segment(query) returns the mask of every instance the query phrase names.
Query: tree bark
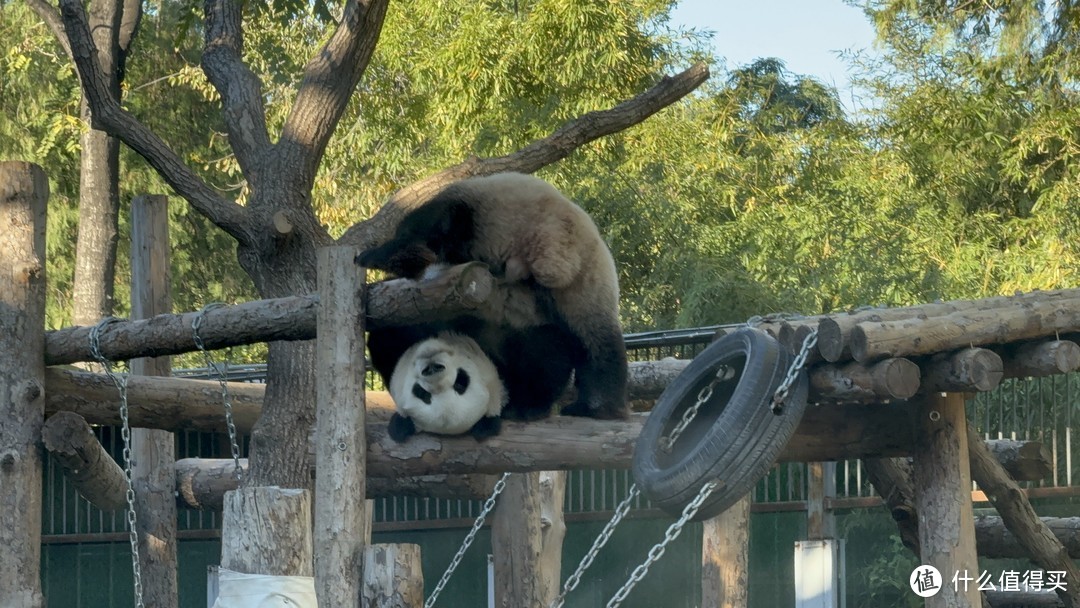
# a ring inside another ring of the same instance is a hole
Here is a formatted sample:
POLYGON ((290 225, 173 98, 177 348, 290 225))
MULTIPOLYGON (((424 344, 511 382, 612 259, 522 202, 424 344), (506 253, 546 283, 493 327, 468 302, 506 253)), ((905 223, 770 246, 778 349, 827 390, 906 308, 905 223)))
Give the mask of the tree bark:
POLYGON ((924 394, 936 392, 986 392, 994 389, 999 385, 1003 375, 1003 364, 1001 358, 991 350, 980 348, 966 348, 958 351, 936 354, 920 362, 922 377, 920 391, 924 394))
MULTIPOLYGON (((951 394, 929 397, 920 407, 920 446, 914 456, 913 479, 917 490, 915 498, 918 520, 922 563, 934 566, 947 579, 954 573, 967 573, 976 579, 978 570, 971 499, 971 476, 968 460, 968 437, 963 395, 951 394)), ((982 603, 976 584, 960 585, 957 590, 946 580, 939 593, 925 600, 926 608, 968 608, 982 603)))
MULTIPOLYGON (((976 518, 975 525, 978 549, 981 556, 993 558, 1017 558, 1026 557, 1030 555, 1016 535, 1009 531, 1002 517, 990 516, 981 516, 976 518)), ((1040 517, 1041 522, 1064 547, 1070 558, 1080 558, 1080 517, 1040 517)))
MULTIPOLYGON (((501 496, 492 521, 492 547, 494 559, 495 606, 502 608, 538 608, 548 606, 559 592, 562 540, 565 528, 562 524, 562 503, 548 505, 549 522, 544 526, 545 494, 542 487, 541 472, 515 473, 507 479, 507 486, 501 496), (557 522, 549 517, 556 508, 558 512, 557 522), (557 523, 561 529, 551 528, 557 523)), ((554 501, 554 480, 548 477, 552 492, 547 492, 547 499, 554 501)), ((559 480, 565 483, 565 476, 559 480)))
POLYGON ((0 162, 0 245, 0 413, 0 504, 4 520, 0 532, 0 606, 16 608, 37 608, 43 605, 40 578, 40 558, 42 495, 42 457, 39 443, 43 424, 44 362, 43 331, 45 320, 45 243, 48 179, 39 166, 21 162, 0 162))
MULTIPOLYGON (((365 380, 363 307, 365 272, 353 263, 358 251, 348 247, 331 247, 320 250, 318 272, 320 303, 317 327, 318 366, 317 425, 315 436, 316 467, 320 472, 315 481, 315 510, 314 531, 316 591, 320 604, 345 608, 359 607, 365 541, 363 533, 367 502, 363 499, 366 485, 365 380)), ((306 526, 307 522, 300 521, 293 524, 306 526)))
MULTIPOLYGON (((134 427, 131 432, 132 481, 135 492, 135 503, 143 597, 147 605, 168 608, 177 606, 178 598, 177 572, 177 507, 174 494, 175 480, 175 438, 170 431, 134 427)), ((164 196, 139 196, 133 201, 131 217, 132 227, 131 277, 132 317, 139 320, 172 312, 170 289, 168 199, 164 196)), ((171 372, 171 360, 167 357, 134 359, 131 363, 131 375, 150 376, 168 376, 171 372)))
POLYGON ((226 496, 222 528, 222 567, 236 572, 277 576, 313 576, 313 547, 310 525, 294 525, 298 522, 311 522, 311 493, 305 490, 270 487, 256 487, 238 489, 226 496))
POLYGON ((364 547, 362 588, 361 605, 367 608, 420 608, 424 602, 423 592, 424 588, 420 546, 415 544, 375 544, 364 547))
POLYGON ((748 602, 749 574, 748 570, 750 513, 751 497, 747 495, 721 514, 703 522, 702 543, 702 608, 747 608, 748 602))

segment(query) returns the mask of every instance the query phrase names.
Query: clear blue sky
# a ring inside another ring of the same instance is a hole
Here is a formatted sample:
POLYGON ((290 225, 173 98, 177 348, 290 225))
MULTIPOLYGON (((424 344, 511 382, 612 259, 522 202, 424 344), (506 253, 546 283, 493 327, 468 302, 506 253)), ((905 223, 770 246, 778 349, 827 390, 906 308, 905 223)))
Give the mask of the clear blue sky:
POLYGON ((874 37, 873 27, 860 8, 853 7, 840 0, 682 0, 672 14, 672 25, 684 25, 713 31, 712 46, 717 56, 724 58, 728 69, 737 68, 761 57, 776 57, 782 60, 790 72, 813 76, 836 87, 844 104, 851 109, 851 97, 847 64, 837 55, 840 50, 872 50, 874 37))

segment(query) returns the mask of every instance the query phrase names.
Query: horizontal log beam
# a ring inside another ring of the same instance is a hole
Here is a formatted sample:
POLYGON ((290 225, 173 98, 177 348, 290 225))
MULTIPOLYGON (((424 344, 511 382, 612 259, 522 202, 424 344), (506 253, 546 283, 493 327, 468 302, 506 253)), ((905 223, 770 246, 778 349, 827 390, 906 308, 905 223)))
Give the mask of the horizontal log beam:
POLYGON ((922 376, 921 393, 926 394, 937 392, 983 392, 992 390, 998 386, 1003 376, 1003 363, 1001 357, 991 350, 980 348, 967 348, 954 352, 937 354, 919 361, 922 376))
POLYGON ((850 344, 852 358, 865 363, 889 357, 902 357, 932 354, 957 350, 961 348, 1039 339, 1064 333, 1080 331, 1080 297, 1070 299, 1032 300, 1019 305, 988 310, 960 311, 939 317, 919 318, 894 321, 858 323, 851 331, 850 344))
POLYGON ((849 362, 841 364, 825 364, 814 366, 809 372, 811 402, 829 401, 878 402, 888 400, 903 400, 914 396, 920 387, 920 370, 916 364, 904 358, 891 358, 868 366, 855 362, 849 362))
POLYGON ((1046 291, 1036 291, 1008 296, 999 296, 974 300, 961 300, 933 303, 907 307, 885 308, 874 308, 851 313, 828 315, 819 322, 818 350, 826 361, 835 362, 852 358, 850 347, 850 337, 852 329, 858 324, 868 322, 886 322, 937 317, 963 311, 982 311, 1023 305, 1035 301, 1054 302, 1080 298, 1080 288, 1046 291))
MULTIPOLYGON (((453 267, 438 276, 420 281, 398 280, 385 281, 368 286, 367 328, 432 321, 481 306, 498 287, 484 264, 472 263, 453 267)), ((199 335, 208 350, 261 342, 305 340, 314 339, 316 332, 315 324, 318 296, 309 295, 256 301, 211 309, 203 313, 199 335)), ((181 314, 165 314, 142 320, 112 322, 101 329, 99 342, 102 354, 111 361, 180 354, 197 350, 192 333, 192 323, 200 312, 189 312, 181 314)), ((79 326, 46 332, 45 360, 48 366, 94 360, 89 347, 90 327, 79 326)))
MULTIPOLYGON (((176 431, 191 430, 209 432, 222 431, 225 427, 220 383, 214 381, 161 377, 129 376, 127 390, 132 426, 176 431)), ((119 403, 117 389, 105 375, 75 370, 51 367, 46 369, 46 415, 60 411, 71 411, 79 414, 92 424, 119 425, 119 403)), ((631 400, 655 400, 666 386, 684 369, 689 362, 670 358, 660 361, 633 362, 629 364, 628 395, 631 400)), ((248 433, 260 415, 265 385, 260 383, 227 382, 235 423, 239 432, 248 433)), ((367 406, 372 415, 386 420, 395 405, 386 391, 367 391, 367 406)), ((568 396, 561 401, 573 400, 568 396)))
MULTIPOLYGON (((1025 558, 1029 555, 1014 534, 1008 530, 1000 516, 978 516, 974 521, 980 556, 992 558, 1025 558)), ((1064 547, 1071 558, 1075 559, 1080 558, 1080 517, 1040 517, 1041 521, 1053 534, 1064 547)))
POLYGON ((1002 358, 1004 366, 1004 377, 1009 378, 1041 377, 1072 372, 1080 368, 1080 345, 1070 340, 1047 340, 1049 341, 1030 342, 1004 346, 997 349, 1002 358))
MULTIPOLYGON (((366 496, 356 496, 357 500, 390 497, 412 497, 454 499, 481 499, 489 497, 498 478, 493 475, 442 475, 423 476, 367 477, 366 496)), ((178 505, 192 509, 222 511, 224 493, 235 489, 239 486, 234 473, 234 462, 230 459, 209 459, 187 458, 176 461, 176 488, 178 505)), ((240 462, 242 471, 247 471, 247 458, 241 458, 240 462)), ((310 470, 314 476, 314 459, 310 470)))
POLYGON ((1061 600, 1053 591, 1025 591, 1019 592, 987 591, 983 594, 991 608, 1065 608, 1065 604, 1061 600))

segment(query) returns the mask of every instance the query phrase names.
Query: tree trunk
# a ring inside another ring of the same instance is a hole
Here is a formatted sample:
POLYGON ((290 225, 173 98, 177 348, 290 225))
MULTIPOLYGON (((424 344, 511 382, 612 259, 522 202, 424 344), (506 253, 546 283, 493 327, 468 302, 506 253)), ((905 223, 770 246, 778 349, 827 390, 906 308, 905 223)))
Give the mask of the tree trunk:
POLYGON ((703 522, 702 543, 702 608, 746 608, 748 604, 748 582, 749 532, 751 497, 749 493, 720 515, 703 522))
POLYGON ((48 179, 40 167, 23 162, 0 162, 0 265, 0 413, 0 504, 3 521, 0 529, 0 606, 15 608, 39 608, 43 603, 40 580, 40 558, 42 495, 42 459, 40 440, 43 422, 44 364, 43 332, 45 317, 45 244, 48 179))

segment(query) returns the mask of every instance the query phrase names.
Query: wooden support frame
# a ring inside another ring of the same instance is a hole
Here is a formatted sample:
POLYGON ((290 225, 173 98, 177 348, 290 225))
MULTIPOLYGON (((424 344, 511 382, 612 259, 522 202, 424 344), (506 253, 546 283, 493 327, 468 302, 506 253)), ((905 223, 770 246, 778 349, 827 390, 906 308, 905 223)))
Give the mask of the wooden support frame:
POLYGON ((0 277, 0 411, 5 412, 0 418, 0 511, 5 519, 0 531, 0 605, 15 608, 37 608, 43 605, 40 577, 42 509, 42 452, 39 445, 43 422, 45 291, 45 255, 46 209, 49 192, 47 176, 39 166, 23 162, 0 162, 0 277))
MULTIPOLYGON (((143 598, 146 605, 174 608, 178 603, 177 560, 177 504, 174 496, 175 480, 175 441, 172 431, 134 427, 131 431, 132 479, 135 490, 135 504, 143 598)), ((131 272, 132 318, 143 319, 172 312, 170 286, 168 196, 138 196, 132 201, 131 218, 131 272)), ((170 357, 156 357, 131 360, 132 375, 168 376, 172 373, 170 357)))

